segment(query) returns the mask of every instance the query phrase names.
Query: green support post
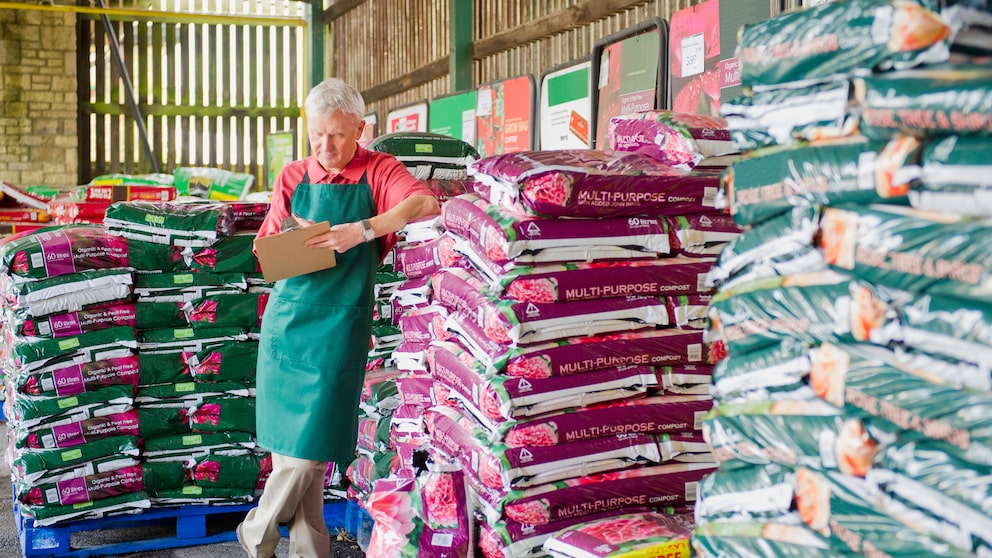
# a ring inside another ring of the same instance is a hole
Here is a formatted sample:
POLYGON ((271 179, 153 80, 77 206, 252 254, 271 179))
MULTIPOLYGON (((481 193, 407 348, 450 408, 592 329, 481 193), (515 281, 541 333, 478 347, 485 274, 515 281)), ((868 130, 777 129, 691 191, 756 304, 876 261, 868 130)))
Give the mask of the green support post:
POLYGON ((323 0, 310 0, 310 12, 308 25, 309 37, 307 49, 309 64, 308 73, 309 77, 307 91, 321 82, 325 77, 325 39, 326 30, 324 22, 323 0))
POLYGON ((450 28, 449 32, 450 38, 451 53, 449 59, 450 92, 458 91, 473 88, 473 35, 474 17, 473 8, 474 0, 450 0, 450 28))

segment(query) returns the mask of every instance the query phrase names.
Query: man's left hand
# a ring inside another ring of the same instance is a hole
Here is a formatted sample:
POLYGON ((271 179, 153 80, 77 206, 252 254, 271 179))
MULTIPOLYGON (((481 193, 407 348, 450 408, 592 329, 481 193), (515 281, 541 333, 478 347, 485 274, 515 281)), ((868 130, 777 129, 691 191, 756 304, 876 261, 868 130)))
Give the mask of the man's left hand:
POLYGON ((342 253, 364 242, 363 236, 364 228, 360 222, 355 222, 335 225, 331 227, 329 231, 308 239, 305 243, 308 247, 316 249, 332 249, 339 253, 342 253))

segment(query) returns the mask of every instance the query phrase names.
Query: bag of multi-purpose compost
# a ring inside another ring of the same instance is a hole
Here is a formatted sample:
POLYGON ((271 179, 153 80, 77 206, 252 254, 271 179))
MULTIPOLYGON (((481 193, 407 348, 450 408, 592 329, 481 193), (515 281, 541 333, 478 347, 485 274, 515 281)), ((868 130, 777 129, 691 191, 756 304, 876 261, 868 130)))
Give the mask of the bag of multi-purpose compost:
POLYGON ((910 185, 898 179, 899 172, 905 165, 917 164, 919 157, 919 141, 907 136, 902 136, 883 144, 859 139, 756 151, 738 160, 724 177, 731 212, 737 222, 743 225, 753 225, 797 206, 817 206, 850 203, 864 204, 878 202, 906 204, 910 185))
POLYGON ((253 435, 246 432, 227 431, 223 432, 188 434, 181 434, 145 439, 141 456, 149 460, 186 462, 212 452, 221 452, 230 454, 243 453, 256 449, 257 445, 253 435))
POLYGON ((78 225, 40 232, 7 242, 0 247, 0 271, 28 279, 40 279, 75 273, 88 270, 129 267, 127 240, 108 234, 102 227, 78 225))
POLYGON ((39 337, 54 338, 70 336, 115 326, 137 327, 137 312, 134 302, 122 301, 113 303, 104 303, 90 306, 74 312, 62 312, 45 316, 36 317, 23 310, 13 312, 8 322, 17 335, 25 337, 39 337))
POLYGON ((646 514, 630 514, 604 519, 594 520, 559 531, 543 544, 543 548, 554 558, 633 558, 641 556, 665 556, 671 558, 690 558, 690 538, 694 524, 691 516, 665 515, 653 512, 646 514))
POLYGON ((247 384, 254 382, 255 377, 258 351, 258 341, 247 340, 229 342, 205 348, 195 353, 184 353, 183 358, 194 381, 199 382, 235 382, 247 384))
POLYGON ((637 513, 646 514, 654 511, 649 507, 632 507, 622 511, 614 511, 598 512, 578 518, 555 521, 542 525, 523 524, 509 519, 494 521, 480 521, 479 526, 479 546, 485 558, 537 558, 547 556, 542 547, 546 540, 559 531, 572 526, 600 519, 615 517, 624 513, 637 513))
POLYGON ((217 294, 191 300, 185 303, 183 308, 190 326, 194 328, 235 327, 247 328, 260 327, 262 317, 270 294, 239 293, 241 294, 217 294))
POLYGON ((134 327, 116 326, 67 337, 53 339, 37 338, 14 338, 7 349, 10 362, 20 373, 31 373, 35 374, 62 369, 68 366, 112 358, 129 356, 137 346, 134 327))
POLYGON ((968 65, 945 65, 877 75, 856 80, 854 89, 860 112, 862 133, 869 137, 883 140, 900 133, 923 137, 950 135, 972 135, 989 136, 992 132, 992 69, 986 64, 968 65))
POLYGON ((611 117, 607 133, 608 149, 616 151, 643 153, 673 167, 693 168, 704 158, 726 155, 738 151, 731 141, 726 121, 718 117, 668 111, 653 110, 633 114, 611 117))
POLYGON ((124 268, 102 270, 91 270, 34 281, 21 282, 4 280, 0 285, 4 297, 12 310, 23 311, 32 316, 44 316, 61 312, 72 312, 81 310, 85 307, 97 304, 126 299, 131 295, 133 282, 132 271, 124 268))
POLYGON ((27 449, 12 452, 11 468, 14 480, 25 483, 34 483, 42 480, 75 472, 75 476, 85 475, 87 471, 101 472, 116 469, 123 463, 133 463, 139 454, 142 440, 132 434, 98 439, 69 448, 27 449))
POLYGON ((535 263, 630 258, 652 258, 673 253, 666 220, 654 217, 599 219, 543 219, 518 215, 490 203, 474 194, 466 194, 449 201, 442 209, 444 224, 448 230, 473 243, 477 251, 481 250, 493 261, 501 264, 511 261, 535 263))
POLYGON ((794 88, 845 77, 855 74, 943 61, 948 57, 948 48, 943 42, 950 34, 951 30, 938 15, 912 0, 864 0, 855 2, 826 3, 804 10, 797 10, 757 23, 744 26, 740 39, 741 82, 746 89, 757 90, 789 84, 794 88))
POLYGON ((227 204, 216 202, 212 203, 150 202, 134 201, 136 202, 117 202, 108 207, 104 223, 109 233, 131 239, 154 243, 197 248, 210 246, 222 237, 230 235, 233 231, 233 212, 227 204))
POLYGON ((143 355, 186 353, 196 353, 209 347, 219 345, 226 342, 245 341, 249 338, 243 328, 231 327, 217 327, 215 328, 167 328, 141 331, 140 336, 139 349, 143 355))
POLYGON ((249 273, 260 272, 261 268, 257 258, 253 251, 253 242, 256 234, 235 234, 222 238, 212 245, 197 249, 187 248, 183 250, 182 254, 185 264, 191 269, 196 271, 218 273, 249 273))
POLYGON ((368 144, 367 149, 391 154, 401 161, 410 173, 420 180, 437 179, 458 180, 466 178, 466 167, 479 158, 479 153, 472 145, 459 139, 444 135, 422 132, 395 132, 378 137, 368 144))
POLYGON ((992 281, 988 278, 992 270, 992 255, 985 248, 992 240, 992 223, 949 214, 942 214, 885 206, 847 206, 825 210, 821 223, 820 246, 828 263, 874 283, 917 293, 948 296, 987 303, 992 301, 992 281))
POLYGON ((738 237, 742 231, 731 216, 724 213, 711 213, 686 216, 668 217, 668 221, 673 241, 673 250, 686 256, 703 257, 718 256, 726 245, 738 237))
POLYGON ((850 82, 842 80, 798 89, 774 89, 736 97, 721 104, 720 111, 728 123, 733 141, 737 148, 744 151, 777 145, 788 145, 803 141, 825 140, 849 136, 857 130, 858 120, 850 109, 850 82))
POLYGON ((239 273, 228 273, 218 274, 206 272, 188 273, 180 273, 142 274, 137 275, 134 292, 138 297, 138 302, 180 302, 184 303, 195 299, 213 295, 243 293, 247 288, 246 275, 239 273))
POLYGON ((68 362, 63 365, 56 364, 33 373, 27 371, 10 376, 10 380, 19 392, 37 396, 64 397, 74 395, 109 385, 122 384, 138 387, 140 378, 139 358, 135 355, 123 356, 87 362, 68 362))
POLYGON ((716 173, 677 170, 644 154, 588 150, 560 150, 510 153, 481 160, 469 167, 469 173, 479 182, 489 185, 488 200, 520 213, 542 217, 607 217, 677 215, 712 212, 715 208, 719 179, 716 173))

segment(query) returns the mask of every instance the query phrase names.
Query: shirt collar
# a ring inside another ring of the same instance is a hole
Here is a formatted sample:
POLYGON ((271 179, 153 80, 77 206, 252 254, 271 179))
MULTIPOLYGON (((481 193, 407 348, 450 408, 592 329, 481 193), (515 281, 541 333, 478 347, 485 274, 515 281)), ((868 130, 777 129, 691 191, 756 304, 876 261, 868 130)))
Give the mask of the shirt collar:
POLYGON ((361 179, 366 170, 370 155, 369 151, 360 146, 356 146, 356 151, 352 159, 338 175, 332 175, 327 172, 313 156, 309 157, 306 169, 311 183, 315 184, 332 182, 333 181, 345 183, 358 183, 361 179))

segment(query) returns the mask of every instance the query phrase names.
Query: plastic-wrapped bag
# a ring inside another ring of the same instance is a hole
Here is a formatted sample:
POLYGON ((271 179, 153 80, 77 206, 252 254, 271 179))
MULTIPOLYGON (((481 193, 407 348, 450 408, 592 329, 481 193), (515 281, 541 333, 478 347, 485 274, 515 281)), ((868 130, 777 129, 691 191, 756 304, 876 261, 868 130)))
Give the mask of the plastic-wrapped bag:
POLYGON ((70 274, 88 270, 124 267, 129 267, 127 240, 108 234, 102 227, 88 226, 71 226, 40 232, 5 243, 0 248, 0 271, 28 279, 38 279, 70 274))
POLYGON ((607 135, 610 149, 615 151, 636 152, 648 155, 674 167, 692 168, 705 158, 725 155, 738 152, 731 141, 726 121, 721 118, 669 111, 652 110, 628 115, 616 116, 610 119, 607 135))
POLYGON ((233 212, 227 204, 216 202, 212 203, 150 202, 115 202, 107 210, 104 222, 108 233, 132 239, 161 244, 168 244, 178 246, 187 246, 195 248, 209 246, 222 237, 229 235, 233 232, 233 212))
POLYGON ((616 517, 591 521, 563 529, 544 542, 543 547, 553 558, 633 558, 646 555, 661 555, 673 558, 687 558, 691 555, 689 541, 694 523, 691 516, 650 513, 621 515, 616 517))

